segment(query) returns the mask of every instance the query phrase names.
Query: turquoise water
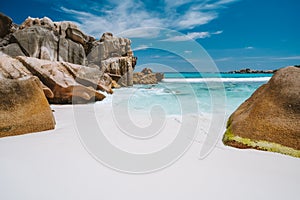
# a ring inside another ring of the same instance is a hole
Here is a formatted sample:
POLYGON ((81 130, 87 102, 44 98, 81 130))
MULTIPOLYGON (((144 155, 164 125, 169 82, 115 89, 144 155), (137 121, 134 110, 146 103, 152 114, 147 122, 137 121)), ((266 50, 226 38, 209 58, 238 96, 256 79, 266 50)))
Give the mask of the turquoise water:
POLYGON ((136 85, 131 88, 125 88, 117 90, 113 96, 113 103, 127 103, 130 110, 149 111, 155 106, 159 106, 168 115, 178 115, 194 113, 195 114, 207 114, 218 112, 224 112, 228 115, 230 114, 253 93, 256 89, 269 80, 272 74, 227 74, 205 73, 201 74, 197 73, 166 73, 162 82, 156 85, 136 85))

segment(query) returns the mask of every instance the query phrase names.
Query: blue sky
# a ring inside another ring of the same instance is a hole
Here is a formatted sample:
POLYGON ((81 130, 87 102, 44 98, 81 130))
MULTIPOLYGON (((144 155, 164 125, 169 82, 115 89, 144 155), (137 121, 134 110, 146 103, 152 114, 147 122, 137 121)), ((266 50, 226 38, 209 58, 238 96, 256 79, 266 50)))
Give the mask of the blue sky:
POLYGON ((255 69, 272 69, 291 65, 300 64, 300 31, 299 18, 300 1, 296 0, 187 0, 164 0, 152 1, 124 0, 120 1, 114 0, 103 0, 99 1, 87 0, 29 0, 25 1, 12 0, 1 2, 0 11, 11 17, 15 23, 20 24, 29 16, 34 17, 41 17, 48 16, 54 21, 66 20, 76 22, 84 32, 98 38, 105 32, 109 31, 117 35, 129 37, 132 41, 134 52, 138 57, 138 70, 145 66, 153 67, 163 65, 181 71, 195 71, 191 64, 198 66, 201 71, 214 71, 208 58, 210 56, 220 71, 225 71, 249 67, 255 69), (208 56, 203 51, 208 52, 208 56))

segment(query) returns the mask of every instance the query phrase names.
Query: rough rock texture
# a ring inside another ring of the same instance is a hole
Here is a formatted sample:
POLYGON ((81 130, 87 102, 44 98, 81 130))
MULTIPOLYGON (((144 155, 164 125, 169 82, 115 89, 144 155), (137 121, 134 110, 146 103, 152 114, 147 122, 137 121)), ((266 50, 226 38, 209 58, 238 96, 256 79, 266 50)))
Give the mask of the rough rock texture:
POLYGON ((110 94, 114 93, 111 89, 112 80, 107 74, 103 74, 99 69, 95 68, 91 68, 80 65, 73 64, 65 62, 62 62, 62 64, 75 79, 78 82, 86 86, 90 86, 95 88, 98 90, 104 91, 110 94), (98 78, 101 77, 100 79, 98 78))
POLYGON ((25 55, 20 47, 17 43, 12 43, 10 44, 9 44, 3 47, 0 47, 0 51, 2 51, 4 53, 13 57, 20 56, 25 56, 25 55))
POLYGON ((37 77, 28 77, 30 78, 14 79, 15 80, 10 79, 0 78, 0 137, 16 135, 47 130, 54 129, 55 125, 54 118, 52 112, 43 92, 40 82, 37 77))
POLYGON ((104 33, 99 41, 96 39, 83 33, 76 25, 71 22, 61 21, 63 22, 54 22, 50 19, 46 17, 42 18, 33 18, 29 17, 18 27, 13 26, 12 21, 9 17, 1 14, 0 17, 0 51, 1 51, 13 57, 20 56, 24 56, 37 58, 52 61, 62 61, 80 65, 91 66, 95 66, 102 71, 102 79, 106 79, 104 73, 111 75, 111 78, 116 81, 122 86, 130 86, 133 84, 132 77, 133 70, 137 59, 133 55, 131 48, 131 42, 129 39, 125 38, 114 37, 111 33, 104 33))
POLYGON ((21 30, 17 30, 13 35, 17 42, 20 46, 26 56, 49 60, 53 61, 57 60, 58 54, 57 56, 58 48, 58 37, 51 31, 43 27, 35 25, 36 26, 29 27, 21 30))
POLYGON ((255 91, 252 96, 241 105, 229 118, 226 131, 223 138, 224 144, 240 148, 251 148, 270 151, 277 152, 297 157, 300 157, 300 75, 300 68, 292 67, 286 67, 276 72, 267 84, 265 84, 255 91))
POLYGON ((156 84, 161 81, 164 77, 164 74, 162 73, 153 73, 153 71, 149 68, 145 68, 140 72, 133 73, 133 83, 136 84, 156 84))
MULTIPOLYGON (((29 57, 24 57, 20 56, 16 58, 31 72, 31 73, 39 78, 46 86, 50 88, 54 95, 54 97, 48 99, 50 103, 72 103, 73 98, 74 97, 78 97, 75 101, 84 102, 96 100, 97 101, 104 99, 105 97, 104 95, 98 92, 92 87, 87 87, 77 82, 76 81, 76 73, 80 73, 75 69, 80 67, 84 68, 84 66, 75 66, 72 68, 72 64, 64 63, 38 59, 29 57), (70 71, 71 68, 73 71, 70 71)), ((92 86, 93 84, 91 80, 87 86, 92 86)), ((95 83, 95 85, 101 87, 99 84, 95 83)), ((88 79, 81 79, 88 81, 88 79)), ((78 103, 76 102, 73 101, 73 103, 78 103)))
MULTIPOLYGON (((31 77, 33 76, 31 72, 25 67, 24 67, 22 63, 16 59, 14 59, 0 52, 0 79, 4 78, 9 79, 17 79, 27 77, 31 77)), ((41 82, 42 87, 45 95, 47 98, 52 98, 55 96, 54 95, 50 89, 41 82)))
POLYGON ((133 56, 133 53, 131 49, 131 41, 126 38, 121 38, 115 37, 110 33, 104 33, 99 41, 94 42, 91 50, 88 56, 88 60, 89 64, 94 64, 99 66, 102 71, 109 74, 119 85, 124 86, 133 86, 133 71, 136 64, 137 58, 133 56))
POLYGON ((61 37, 59 39, 58 46, 59 44, 58 49, 59 52, 58 57, 58 61, 63 61, 81 65, 85 65, 86 63, 86 58, 85 51, 82 45, 71 40, 61 37))

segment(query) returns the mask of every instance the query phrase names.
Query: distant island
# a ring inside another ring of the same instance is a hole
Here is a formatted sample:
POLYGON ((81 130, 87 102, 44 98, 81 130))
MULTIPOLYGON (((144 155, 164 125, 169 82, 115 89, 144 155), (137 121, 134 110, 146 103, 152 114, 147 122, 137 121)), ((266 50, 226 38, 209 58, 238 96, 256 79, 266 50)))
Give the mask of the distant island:
MULTIPOLYGON (((272 70, 256 70, 248 68, 242 68, 244 69, 230 71, 226 72, 223 73, 234 74, 247 74, 256 73, 271 74, 276 72, 277 70, 278 72, 278 69, 272 70)), ((300 66, 300 65, 295 65, 293 66, 299 68, 300 66)))
POLYGON ((254 70, 249 68, 245 68, 245 69, 236 70, 227 72, 224 73, 235 74, 235 73, 239 74, 245 74, 256 73, 260 73, 271 74, 277 71, 278 70, 254 70))

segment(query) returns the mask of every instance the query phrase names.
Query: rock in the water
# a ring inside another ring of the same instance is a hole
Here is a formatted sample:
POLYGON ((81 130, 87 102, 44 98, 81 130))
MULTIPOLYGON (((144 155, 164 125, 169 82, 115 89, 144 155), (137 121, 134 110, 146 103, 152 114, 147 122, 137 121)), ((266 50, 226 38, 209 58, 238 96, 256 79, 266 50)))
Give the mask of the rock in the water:
POLYGON ((22 134, 47 130, 54 129, 55 125, 55 121, 51 110, 46 98, 45 97, 39 80, 35 77, 29 77, 31 78, 15 79, 16 80, 1 78, 0 79, 0 137, 10 136, 22 134))
POLYGON ((164 77, 164 74, 162 73, 153 73, 153 71, 149 68, 145 68, 140 72, 133 73, 133 83, 136 84, 156 84, 161 81, 164 77))
POLYGON ((53 98, 48 99, 50 103, 78 103, 77 101, 82 102, 94 101, 98 101, 104 99, 105 95, 101 94, 92 87, 87 87, 83 85, 76 82, 75 78, 65 66, 60 62, 55 62, 28 57, 19 56, 17 59, 22 62, 22 63, 31 73, 39 78, 46 86, 50 88, 54 95, 53 98), (75 97, 77 102, 74 102, 75 97))
POLYGON ((146 75, 148 74, 152 74, 153 73, 152 69, 148 68, 145 68, 140 72, 146 75))
POLYGON ((300 69, 295 67, 286 67, 276 72, 267 84, 265 84, 255 91, 252 96, 241 105, 230 117, 227 124, 227 129, 224 135, 223 140, 224 144, 239 148, 251 148, 281 153, 297 157, 300 157, 300 69))

